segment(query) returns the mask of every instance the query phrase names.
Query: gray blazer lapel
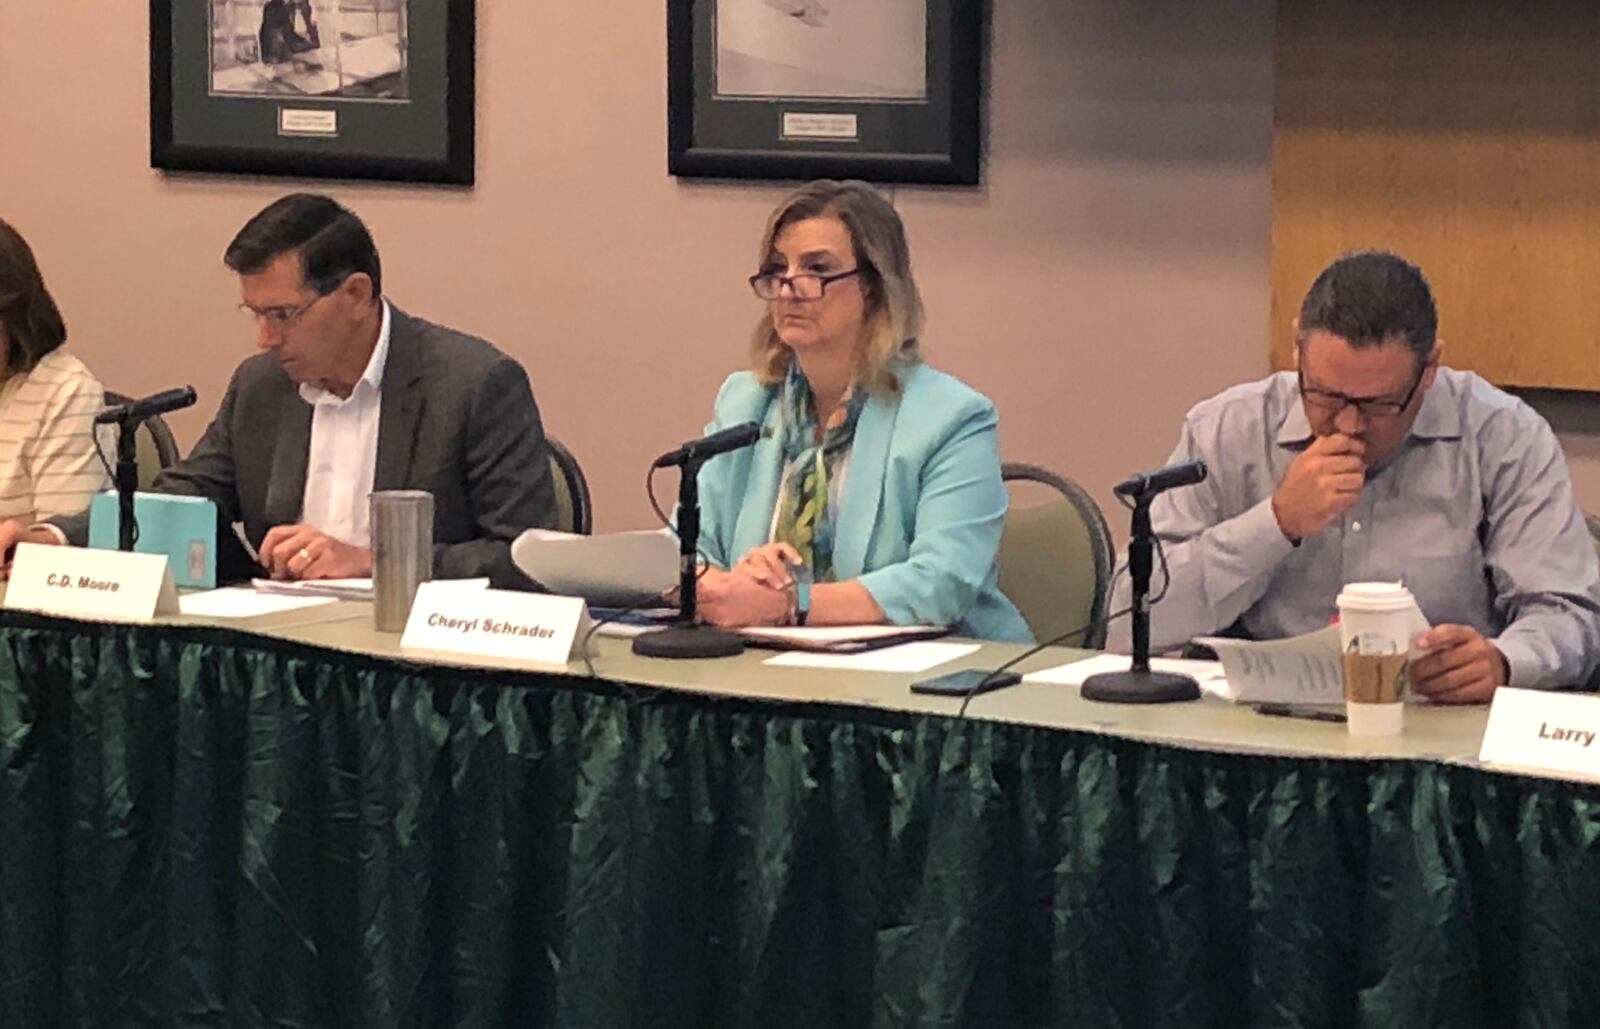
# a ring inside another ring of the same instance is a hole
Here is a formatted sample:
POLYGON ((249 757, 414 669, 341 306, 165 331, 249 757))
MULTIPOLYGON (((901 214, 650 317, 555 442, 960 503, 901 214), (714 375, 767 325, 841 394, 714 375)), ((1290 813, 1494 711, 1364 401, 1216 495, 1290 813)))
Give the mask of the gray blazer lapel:
POLYGON ((373 487, 375 491, 405 488, 409 480, 422 407, 422 373, 415 321, 391 304, 391 324, 388 354, 382 378, 378 439, 373 487))
POLYGON ((876 525, 882 501, 887 461, 899 403, 874 395, 868 399, 860 414, 851 448, 840 507, 834 527, 835 541, 834 564, 837 581, 847 581, 862 575, 868 545, 876 525))
POLYGON ((293 385, 281 401, 282 407, 276 438, 271 441, 270 473, 264 512, 267 526, 294 524, 299 521, 302 511, 307 470, 312 414, 312 407, 304 400, 293 385))

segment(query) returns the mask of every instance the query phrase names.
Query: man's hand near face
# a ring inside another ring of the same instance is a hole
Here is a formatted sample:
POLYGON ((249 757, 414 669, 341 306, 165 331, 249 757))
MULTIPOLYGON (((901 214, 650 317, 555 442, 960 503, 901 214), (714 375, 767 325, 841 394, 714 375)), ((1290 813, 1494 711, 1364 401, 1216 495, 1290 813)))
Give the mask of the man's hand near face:
POLYGON ((309 525, 297 524, 272 527, 266 534, 259 552, 261 563, 272 578, 300 580, 363 577, 372 575, 372 556, 370 550, 342 542, 309 525))
POLYGON ((1296 543, 1319 533, 1357 503, 1365 481, 1364 443, 1340 432, 1318 437, 1291 464, 1271 499, 1273 512, 1285 537, 1296 543))

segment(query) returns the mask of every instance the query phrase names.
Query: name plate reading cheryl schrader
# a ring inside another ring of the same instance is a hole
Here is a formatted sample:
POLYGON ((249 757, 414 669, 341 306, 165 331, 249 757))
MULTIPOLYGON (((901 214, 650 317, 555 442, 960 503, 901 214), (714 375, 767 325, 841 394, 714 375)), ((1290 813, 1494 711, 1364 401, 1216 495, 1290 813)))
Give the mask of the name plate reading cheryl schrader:
POLYGON ((17 546, 4 602, 6 608, 95 619, 126 621, 147 621, 157 614, 178 614, 178 602, 169 563, 165 555, 22 543, 17 546))
POLYGON ((1484 763, 1540 770, 1600 780, 1600 698, 1591 695, 1562 693, 1501 687, 1495 692, 1478 758, 1484 763))
POLYGON ((465 590, 447 581, 420 584, 401 641, 402 649, 447 654, 502 658, 544 666, 566 666, 580 627, 588 620, 584 599, 491 589, 465 590))

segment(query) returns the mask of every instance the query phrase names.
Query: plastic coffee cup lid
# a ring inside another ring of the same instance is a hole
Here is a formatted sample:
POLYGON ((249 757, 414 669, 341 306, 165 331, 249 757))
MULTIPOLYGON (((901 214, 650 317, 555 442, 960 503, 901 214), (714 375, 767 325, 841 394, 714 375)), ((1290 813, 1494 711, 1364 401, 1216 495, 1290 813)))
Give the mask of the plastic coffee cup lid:
POLYGON ((1409 609, 1414 606, 1414 598, 1407 588, 1400 582, 1359 582, 1346 584, 1337 598, 1337 606, 1343 611, 1370 612, 1389 612, 1409 609))

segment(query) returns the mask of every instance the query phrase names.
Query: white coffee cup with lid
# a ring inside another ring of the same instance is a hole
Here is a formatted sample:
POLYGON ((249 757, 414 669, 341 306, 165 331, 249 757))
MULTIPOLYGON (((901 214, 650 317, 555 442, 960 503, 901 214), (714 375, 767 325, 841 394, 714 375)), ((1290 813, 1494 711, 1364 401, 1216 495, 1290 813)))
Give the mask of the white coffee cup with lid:
POLYGON ((1337 598, 1348 726, 1351 735, 1396 735, 1403 727, 1404 695, 1408 685, 1408 665, 1413 639, 1429 627, 1409 590, 1400 582, 1363 582, 1347 584, 1337 598))

